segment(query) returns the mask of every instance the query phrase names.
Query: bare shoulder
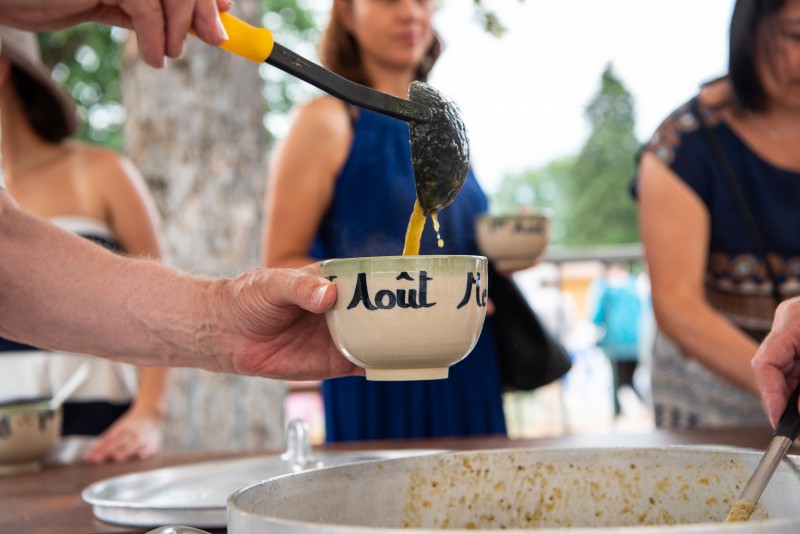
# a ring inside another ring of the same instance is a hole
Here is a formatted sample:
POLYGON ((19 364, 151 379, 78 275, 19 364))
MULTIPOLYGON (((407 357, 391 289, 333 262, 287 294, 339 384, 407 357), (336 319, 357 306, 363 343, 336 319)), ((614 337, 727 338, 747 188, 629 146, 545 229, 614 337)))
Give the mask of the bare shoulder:
POLYGON ((351 121, 346 104, 335 98, 328 96, 323 96, 298 106, 292 111, 292 124, 293 128, 305 129, 310 128, 321 134, 338 136, 346 134, 351 130, 351 121))
POLYGON ((135 165, 125 155, 106 147, 75 141, 71 141, 70 146, 74 160, 82 171, 82 180, 87 180, 93 189, 98 190, 114 191, 123 185, 133 185, 139 187, 142 180, 141 175, 135 165))
POLYGON ((78 159, 84 170, 89 172, 118 170, 124 166, 130 164, 129 160, 123 155, 109 148, 98 145, 94 145, 78 141, 71 141, 69 146, 74 158, 78 159))

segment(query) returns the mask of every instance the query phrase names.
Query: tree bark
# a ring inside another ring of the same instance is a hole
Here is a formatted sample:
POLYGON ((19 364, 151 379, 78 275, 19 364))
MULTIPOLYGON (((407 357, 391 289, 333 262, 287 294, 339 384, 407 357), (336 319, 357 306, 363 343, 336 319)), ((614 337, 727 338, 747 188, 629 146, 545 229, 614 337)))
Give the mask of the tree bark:
MULTIPOLYGON (((258 65, 188 36, 183 58, 169 61, 167 67, 159 71, 146 66, 139 57, 132 31, 123 53, 122 94, 127 115, 124 130, 127 154, 142 172, 161 213, 166 250, 165 261, 187 272, 214 276, 234 274, 257 265, 267 156, 267 142, 262 120, 265 108, 258 65)), ((196 370, 177 369, 172 371, 165 434, 165 451, 238 449, 283 446, 283 399, 286 389, 282 382, 209 373, 196 370)), ((257 25, 258 9, 255 0, 240 0, 236 5, 236 15, 257 25)))

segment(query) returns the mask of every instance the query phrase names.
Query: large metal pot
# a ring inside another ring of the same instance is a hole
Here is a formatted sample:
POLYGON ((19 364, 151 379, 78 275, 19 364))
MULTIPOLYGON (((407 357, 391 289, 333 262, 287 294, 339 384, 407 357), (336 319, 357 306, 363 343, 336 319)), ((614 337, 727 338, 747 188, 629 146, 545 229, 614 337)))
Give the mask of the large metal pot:
POLYGON ((494 529, 537 529, 541 532, 577 533, 620 532, 628 533, 681 532, 797 532, 800 527, 800 457, 789 457, 780 466, 766 490, 749 523, 721 524, 761 456, 759 452, 725 449, 676 447, 672 448, 559 449, 512 449, 489 451, 452 452, 331 467, 273 478, 237 491, 228 498, 228 532, 233 534, 258 533, 304 534, 387 533, 414 531, 427 534, 450 528, 460 532, 494 529))

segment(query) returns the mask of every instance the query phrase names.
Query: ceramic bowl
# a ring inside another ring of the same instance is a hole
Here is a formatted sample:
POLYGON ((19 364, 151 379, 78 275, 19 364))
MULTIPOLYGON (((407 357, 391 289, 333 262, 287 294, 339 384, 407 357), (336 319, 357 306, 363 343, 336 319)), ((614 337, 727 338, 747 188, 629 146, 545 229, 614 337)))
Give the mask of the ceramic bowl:
POLYGON ((485 215, 476 217, 475 228, 477 245, 481 253, 487 256, 497 269, 501 271, 513 271, 531 267, 544 251, 549 239, 549 218, 543 214, 485 215))
POLYGON ((337 302, 326 314, 327 323, 333 339, 342 354, 352 362, 366 369, 366 377, 370 380, 403 380, 442 379, 448 376, 449 367, 467 356, 477 341, 485 319, 487 296, 487 258, 480 256, 459 256, 431 255, 427 256, 391 256, 328 260, 322 263, 322 274, 333 281, 337 288, 337 302))
POLYGON ((23 401, 4 404, 0 404, 0 475, 40 471, 44 459, 58 441, 61 432, 62 418, 61 409, 55 411, 50 408, 48 399, 23 401))

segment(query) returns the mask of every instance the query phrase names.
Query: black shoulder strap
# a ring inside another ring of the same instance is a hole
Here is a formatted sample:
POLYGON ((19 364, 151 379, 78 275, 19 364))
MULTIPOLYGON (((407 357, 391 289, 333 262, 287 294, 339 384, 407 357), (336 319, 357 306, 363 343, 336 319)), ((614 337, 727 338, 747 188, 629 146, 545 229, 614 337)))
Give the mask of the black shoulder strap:
POLYGON ((767 250, 765 242, 738 182, 734 170, 729 161, 725 156, 713 131, 705 121, 699 106, 697 96, 691 102, 691 110, 701 126, 707 140, 727 180, 741 214, 747 226, 752 239, 756 247, 761 253, 768 273, 772 281, 772 292, 776 303, 781 303, 782 297, 778 288, 777 278, 767 256, 767 250))

